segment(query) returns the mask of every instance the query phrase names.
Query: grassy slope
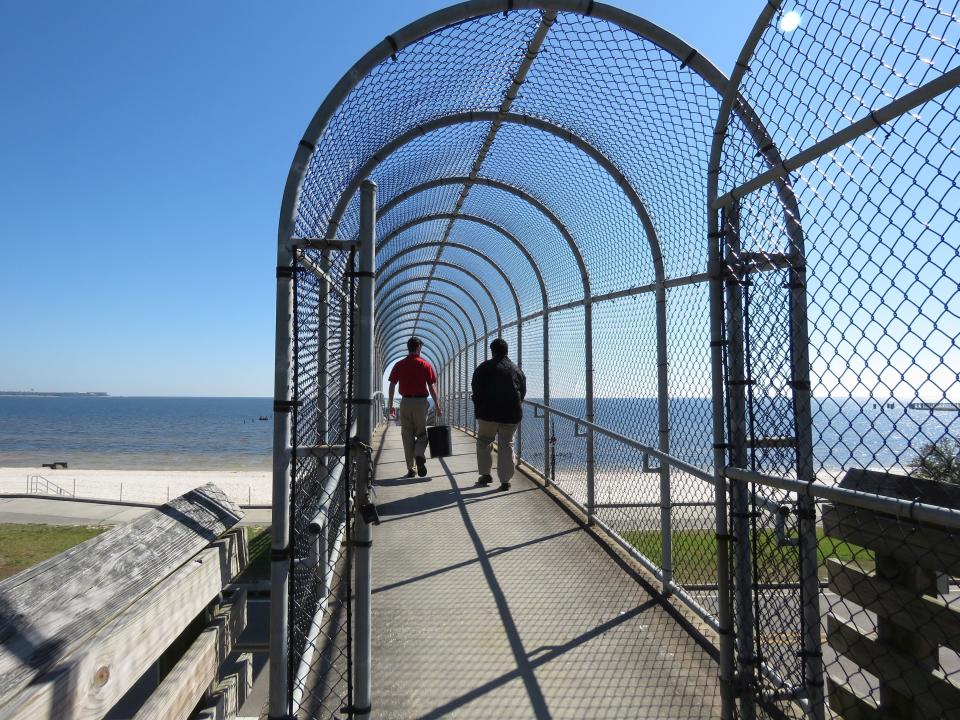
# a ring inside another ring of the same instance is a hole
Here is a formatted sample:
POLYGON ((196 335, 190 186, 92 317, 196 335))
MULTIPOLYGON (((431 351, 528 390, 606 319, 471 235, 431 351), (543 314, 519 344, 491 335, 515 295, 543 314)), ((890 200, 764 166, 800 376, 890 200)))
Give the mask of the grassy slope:
POLYGON ((4 579, 97 535, 106 530, 106 527, 78 526, 65 526, 34 524, 0 524, 0 579, 4 579))
MULTIPOLYGON (((675 580, 682 584, 709 584, 715 582, 717 555, 713 530, 690 530, 673 532, 672 549, 675 580)), ((758 566, 765 568, 766 582, 785 582, 796 581, 798 574, 799 555, 796 547, 778 547, 773 532, 758 532, 757 552, 758 566)), ((823 536, 822 531, 818 530, 818 563, 823 577, 825 557, 832 557, 845 561, 855 561, 868 569, 873 567, 873 553, 860 547, 823 536)), ((662 561, 661 533, 657 532, 625 531, 622 537, 660 567, 662 561)))

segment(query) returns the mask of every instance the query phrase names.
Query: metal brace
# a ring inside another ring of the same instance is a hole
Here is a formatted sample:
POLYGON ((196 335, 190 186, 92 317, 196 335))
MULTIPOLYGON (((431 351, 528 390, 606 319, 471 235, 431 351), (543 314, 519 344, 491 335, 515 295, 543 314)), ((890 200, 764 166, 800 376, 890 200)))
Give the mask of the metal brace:
POLYGON ((650 457, 648 452, 644 452, 642 458, 642 472, 647 473, 658 473, 662 470, 660 466, 652 467, 650 464, 650 457))

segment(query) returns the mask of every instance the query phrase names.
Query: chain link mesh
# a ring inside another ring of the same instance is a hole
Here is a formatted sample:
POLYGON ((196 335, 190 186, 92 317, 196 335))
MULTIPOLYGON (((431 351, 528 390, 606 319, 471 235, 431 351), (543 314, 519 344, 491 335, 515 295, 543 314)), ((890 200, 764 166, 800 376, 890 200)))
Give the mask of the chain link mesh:
MULTIPOLYGON (((503 334, 523 367, 530 401, 548 406, 546 418, 526 407, 519 459, 583 507, 614 534, 716 631, 726 599, 733 606, 733 688, 741 717, 865 717, 960 714, 960 662, 951 623, 957 610, 950 527, 905 519, 892 501, 882 507, 825 502, 824 488, 856 486, 880 497, 928 497, 932 505, 956 507, 949 492, 916 480, 959 482, 960 254, 956 240, 960 90, 938 90, 881 124, 832 143, 837 132, 957 69, 960 26, 952 3, 805 0, 765 12, 770 22, 755 35, 731 117, 719 117, 726 82, 689 47, 653 29, 651 38, 598 17, 527 9, 486 15, 433 31, 378 65, 355 86, 327 123, 308 166, 294 225, 297 236, 357 237, 356 175, 365 167, 379 186, 378 306, 380 367, 402 354, 407 335, 424 335, 426 354, 441 374, 445 410, 453 425, 476 429, 468 383, 491 338, 503 334), (716 496, 710 473, 729 474, 726 518, 732 533, 729 587, 719 588, 716 496), (711 281, 722 295, 723 348, 711 347, 711 281), (802 151, 808 154, 777 178, 740 187, 802 151), (724 386, 718 403, 713 395, 712 353, 722 353, 724 386), (519 317, 509 287, 488 261, 453 244, 476 249, 503 269, 520 298, 519 317), (714 449, 724 450, 729 469, 714 468, 714 449), (713 437, 716 413, 723 414, 724 437, 713 437), (706 263, 716 249, 722 274, 706 263), (469 116, 499 110, 510 117, 469 116)), ((305 488, 320 466, 305 457, 296 482, 305 488)), ((297 426, 313 423, 319 410, 307 405, 298 410, 297 426)), ((319 343, 303 334, 303 364, 319 343)), ((321 381, 303 372, 305 396, 321 381)), ((304 320, 317 312, 304 298, 304 320)))
MULTIPOLYGON (((293 458, 290 510, 291 550, 289 609, 289 684, 295 701, 293 709, 299 718, 338 718, 341 708, 349 704, 351 626, 348 621, 351 580, 349 554, 345 551, 351 492, 350 470, 344 460, 348 434, 348 391, 352 365, 350 304, 343 286, 334 286, 298 263, 295 280, 295 340, 293 446, 298 449, 293 458)), ((318 256, 311 259, 334 279, 345 277, 349 253, 332 253, 327 262, 318 256)))
MULTIPOLYGON (((941 470, 956 459, 960 310, 956 226, 958 166, 953 148, 959 131, 957 91, 934 92, 878 127, 868 127, 884 107, 957 67, 960 32, 954 3, 903 2, 894 4, 857 0, 853 2, 801 2, 775 14, 759 36, 740 89, 783 158, 808 153, 784 181, 735 192, 736 201, 727 204, 722 251, 728 278, 728 330, 729 352, 743 354, 746 398, 742 412, 731 411, 731 464, 775 476, 958 507, 949 484, 922 485, 919 476, 954 483, 960 480, 941 470), (835 143, 834 134, 866 118, 865 131, 835 143)), ((953 531, 898 519, 895 507, 866 509, 857 503, 807 509, 802 496, 758 480, 748 486, 750 523, 737 527, 735 502, 730 502, 736 547, 749 545, 750 554, 735 552, 737 617, 752 628, 753 648, 740 646, 743 716, 784 713, 801 706, 813 717, 951 717, 960 712, 960 668, 948 619, 957 611, 956 594, 943 550, 924 545, 929 535, 950 538, 953 531), (818 688, 810 674, 822 663, 827 685, 818 688), (943 610, 937 617, 923 611, 934 604, 943 610), (894 549, 882 527, 900 539, 894 549)), ((723 197, 771 167, 754 148, 758 128, 737 119, 724 140, 719 193, 723 197)))

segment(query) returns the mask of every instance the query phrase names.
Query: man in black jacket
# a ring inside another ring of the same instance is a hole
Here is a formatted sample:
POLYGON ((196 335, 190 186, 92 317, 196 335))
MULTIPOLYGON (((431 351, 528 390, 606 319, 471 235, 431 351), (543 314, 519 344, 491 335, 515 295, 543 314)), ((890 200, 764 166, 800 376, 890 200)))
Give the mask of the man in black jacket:
POLYGON ((501 490, 508 490, 515 467, 513 448, 513 439, 523 414, 522 403, 526 393, 526 379, 522 371, 507 357, 508 344, 499 337, 490 344, 492 358, 478 365, 473 374, 471 385, 476 417, 478 421, 478 433, 476 446, 479 477, 477 484, 483 486, 492 483, 492 447, 495 439, 498 443, 498 458, 497 469, 501 490))

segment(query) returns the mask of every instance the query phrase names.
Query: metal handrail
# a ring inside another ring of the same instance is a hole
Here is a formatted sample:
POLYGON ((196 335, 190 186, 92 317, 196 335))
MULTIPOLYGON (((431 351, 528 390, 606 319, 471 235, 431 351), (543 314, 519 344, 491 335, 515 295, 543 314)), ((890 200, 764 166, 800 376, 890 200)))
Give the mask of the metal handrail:
POLYGON ((880 512, 892 514, 905 519, 927 522, 951 529, 960 529, 960 510, 923 503, 917 500, 911 501, 845 488, 823 484, 815 480, 805 481, 768 475, 728 466, 723 469, 724 475, 729 479, 740 482, 753 482, 796 493, 801 496, 829 500, 880 512))
POLYGON ((652 456, 665 463, 703 480, 714 487, 716 481, 712 474, 689 464, 667 453, 616 432, 605 427, 588 421, 575 415, 534 401, 524 400, 524 404, 540 409, 544 412, 560 416, 577 424, 618 441, 644 453, 648 456, 652 456))

